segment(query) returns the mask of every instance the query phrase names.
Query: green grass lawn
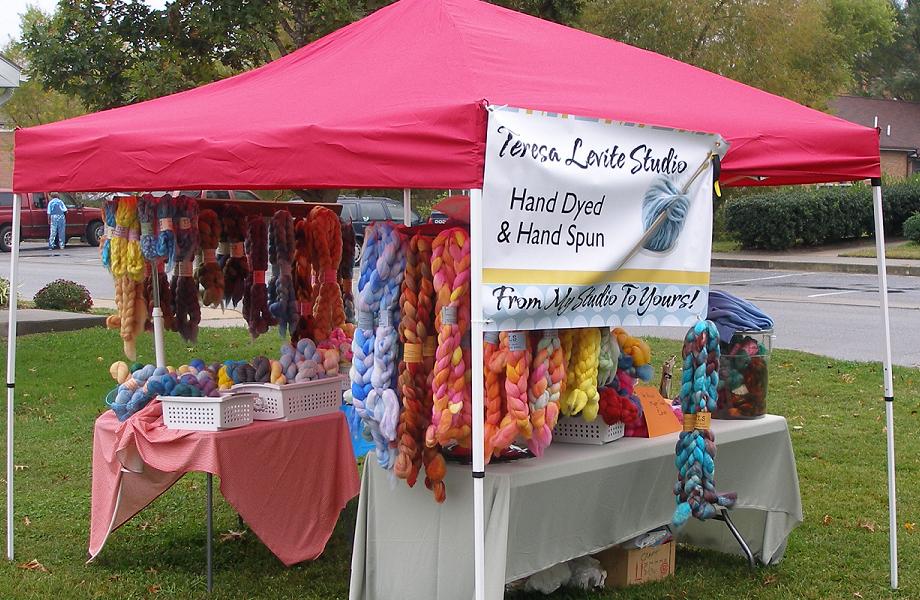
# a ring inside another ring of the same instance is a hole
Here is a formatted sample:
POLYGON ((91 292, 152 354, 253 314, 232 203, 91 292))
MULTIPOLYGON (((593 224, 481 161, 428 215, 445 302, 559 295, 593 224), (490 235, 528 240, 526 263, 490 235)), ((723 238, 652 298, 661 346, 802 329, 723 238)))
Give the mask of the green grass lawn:
MULTIPOLYGON (((678 551, 676 577, 662 582, 615 593, 589 594, 558 591, 552 599, 661 599, 920 598, 920 531, 910 533, 904 524, 920 521, 920 486, 916 482, 920 465, 920 371, 895 369, 901 544, 901 591, 893 593, 888 588, 884 410, 879 365, 836 361, 796 352, 776 351, 771 368, 770 409, 790 419, 806 521, 792 533, 783 564, 751 571, 740 558, 683 548, 678 551)), ((85 566, 89 511, 93 420, 105 409, 102 398, 112 386, 107 367, 120 356, 121 343, 116 334, 99 329, 19 338, 16 425, 16 562, 0 564, 0 598, 52 598, 56 600, 94 598, 204 598, 204 475, 191 474, 114 534, 96 562, 85 566), (20 567, 34 558, 48 571, 20 567)), ((215 543, 215 598, 280 598, 327 599, 347 597, 352 527, 356 503, 352 500, 322 558, 287 569, 250 533, 240 540, 215 543)), ((244 331, 203 329, 197 346, 187 346, 172 333, 168 338, 168 356, 178 363, 197 356, 207 359, 248 358, 259 353, 275 354, 279 339, 269 334, 252 343, 244 331)), ((236 516, 218 494, 216 498, 215 530, 218 534, 237 527, 236 516)), ((653 346, 658 358, 679 351, 675 342, 655 341, 653 346)), ((137 344, 151 361, 150 337, 146 335, 137 344)))
POLYGON ((729 253, 741 250, 741 243, 734 240, 714 240, 712 246, 712 251, 715 253, 729 253))
MULTIPOLYGON (((901 243, 886 245, 886 257, 896 259, 920 259, 920 244, 912 241, 908 241, 901 243)), ((877 255, 875 246, 849 251, 840 253, 840 256, 851 257, 868 257, 875 258, 877 255)))

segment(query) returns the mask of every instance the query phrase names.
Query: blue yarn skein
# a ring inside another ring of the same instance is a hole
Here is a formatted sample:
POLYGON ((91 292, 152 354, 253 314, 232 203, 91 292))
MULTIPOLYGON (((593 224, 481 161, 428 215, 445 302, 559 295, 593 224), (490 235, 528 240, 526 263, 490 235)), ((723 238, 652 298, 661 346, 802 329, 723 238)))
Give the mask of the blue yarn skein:
POLYGON ((688 195, 682 192, 670 178, 660 175, 654 180, 645 194, 642 208, 643 222, 646 232, 650 229, 657 218, 663 213, 667 211, 667 216, 664 221, 642 247, 657 252, 664 252, 670 250, 676 242, 681 232, 689 210, 690 200, 688 195))
POLYGON ((176 240, 173 220, 175 212, 175 200, 172 196, 167 194, 159 198, 157 205, 158 233, 156 240, 156 252, 158 256, 167 258, 167 271, 172 269, 176 258, 176 240))
MULTIPOLYGON (((715 489, 714 478, 715 437, 710 429, 694 429, 681 432, 675 450, 675 464, 678 470, 678 479, 674 487, 677 504, 672 520, 673 527, 680 528, 693 516, 701 520, 717 516, 717 506, 731 508, 736 500, 736 493, 718 494, 715 489)), ((718 330, 713 322, 700 320, 686 335, 682 353, 684 359, 680 400, 684 416, 705 412, 713 412, 717 406, 718 366, 720 353, 718 330)))
POLYGON ((106 231, 101 253, 101 260, 103 265, 107 270, 111 270, 111 242, 112 232, 116 224, 115 219, 115 214, 117 205, 114 199, 107 199, 103 204, 103 215, 106 227, 106 231))
POLYGON ((137 204, 138 218, 141 232, 140 241, 141 250, 145 259, 152 261, 161 257, 158 251, 157 237, 155 231, 157 212, 157 200, 150 194, 144 194, 138 198, 137 204))

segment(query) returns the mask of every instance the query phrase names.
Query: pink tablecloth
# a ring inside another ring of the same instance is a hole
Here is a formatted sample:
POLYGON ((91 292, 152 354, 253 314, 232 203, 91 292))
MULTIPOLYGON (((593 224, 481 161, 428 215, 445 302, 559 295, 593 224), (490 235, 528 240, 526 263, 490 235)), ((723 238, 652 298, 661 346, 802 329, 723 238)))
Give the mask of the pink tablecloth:
POLYGON ((268 548, 287 565, 315 558, 322 553, 344 505, 359 493, 359 481, 346 422, 342 412, 294 421, 258 421, 249 426, 221 432, 195 432, 166 429, 163 423, 160 402, 153 402, 124 423, 119 423, 111 410, 96 419, 94 433, 92 498, 89 550, 91 558, 99 554, 109 534, 131 518, 191 470, 209 472, 220 476, 220 492, 268 548))

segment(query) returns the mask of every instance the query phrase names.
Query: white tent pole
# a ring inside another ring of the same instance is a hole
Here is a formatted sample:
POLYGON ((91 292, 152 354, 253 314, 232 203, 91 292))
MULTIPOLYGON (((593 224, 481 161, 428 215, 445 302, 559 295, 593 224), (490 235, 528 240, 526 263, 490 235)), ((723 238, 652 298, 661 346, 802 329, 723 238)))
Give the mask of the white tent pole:
POLYGON ((472 464, 474 515, 474 568, 475 600, 485 600, 485 547, 483 486, 485 474, 484 447, 483 330, 483 316, 481 291, 482 281, 482 189, 470 190, 470 219, 471 271, 470 285, 471 303, 472 417, 472 464))
POLYGON ((408 188, 403 188, 403 221, 404 225, 408 227, 412 225, 411 220, 411 190, 408 188))
POLYGON ((880 300, 884 329, 884 357, 883 368, 887 442, 887 463, 889 519, 890 583, 892 589, 898 589, 897 524, 894 437, 894 421, 893 410, 894 394, 892 372, 892 360, 888 295, 881 182, 880 178, 873 178, 872 183, 875 223, 875 230, 880 300))
POLYGON ((14 558, 14 514, 13 510, 14 446, 14 420, 15 376, 17 321, 18 261, 19 255, 21 211, 21 194, 15 194, 13 205, 12 238, 10 257, 10 276, 8 324, 7 378, 7 446, 6 493, 7 558, 11 562, 14 558))

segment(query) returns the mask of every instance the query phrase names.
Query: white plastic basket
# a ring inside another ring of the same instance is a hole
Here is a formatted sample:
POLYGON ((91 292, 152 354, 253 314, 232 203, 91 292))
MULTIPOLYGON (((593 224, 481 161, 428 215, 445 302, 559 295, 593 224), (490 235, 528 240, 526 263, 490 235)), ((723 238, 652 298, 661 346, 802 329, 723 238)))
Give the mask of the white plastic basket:
POLYGON ((162 408, 164 422, 167 428, 174 429, 204 431, 215 431, 231 429, 251 424, 253 420, 254 395, 250 393, 232 393, 217 397, 195 397, 159 396, 162 408))
POLYGON ((282 385, 266 383, 243 383, 232 386, 231 392, 249 392, 257 395, 252 415, 255 420, 273 420, 277 419, 292 420, 332 413, 339 409, 342 401, 342 376, 282 385))
POLYGON ((598 445, 602 445, 624 437, 625 433, 625 426, 623 422, 607 425, 599 415, 594 422, 587 422, 580 416, 571 417, 561 416, 558 421, 553 432, 553 442, 598 445))

